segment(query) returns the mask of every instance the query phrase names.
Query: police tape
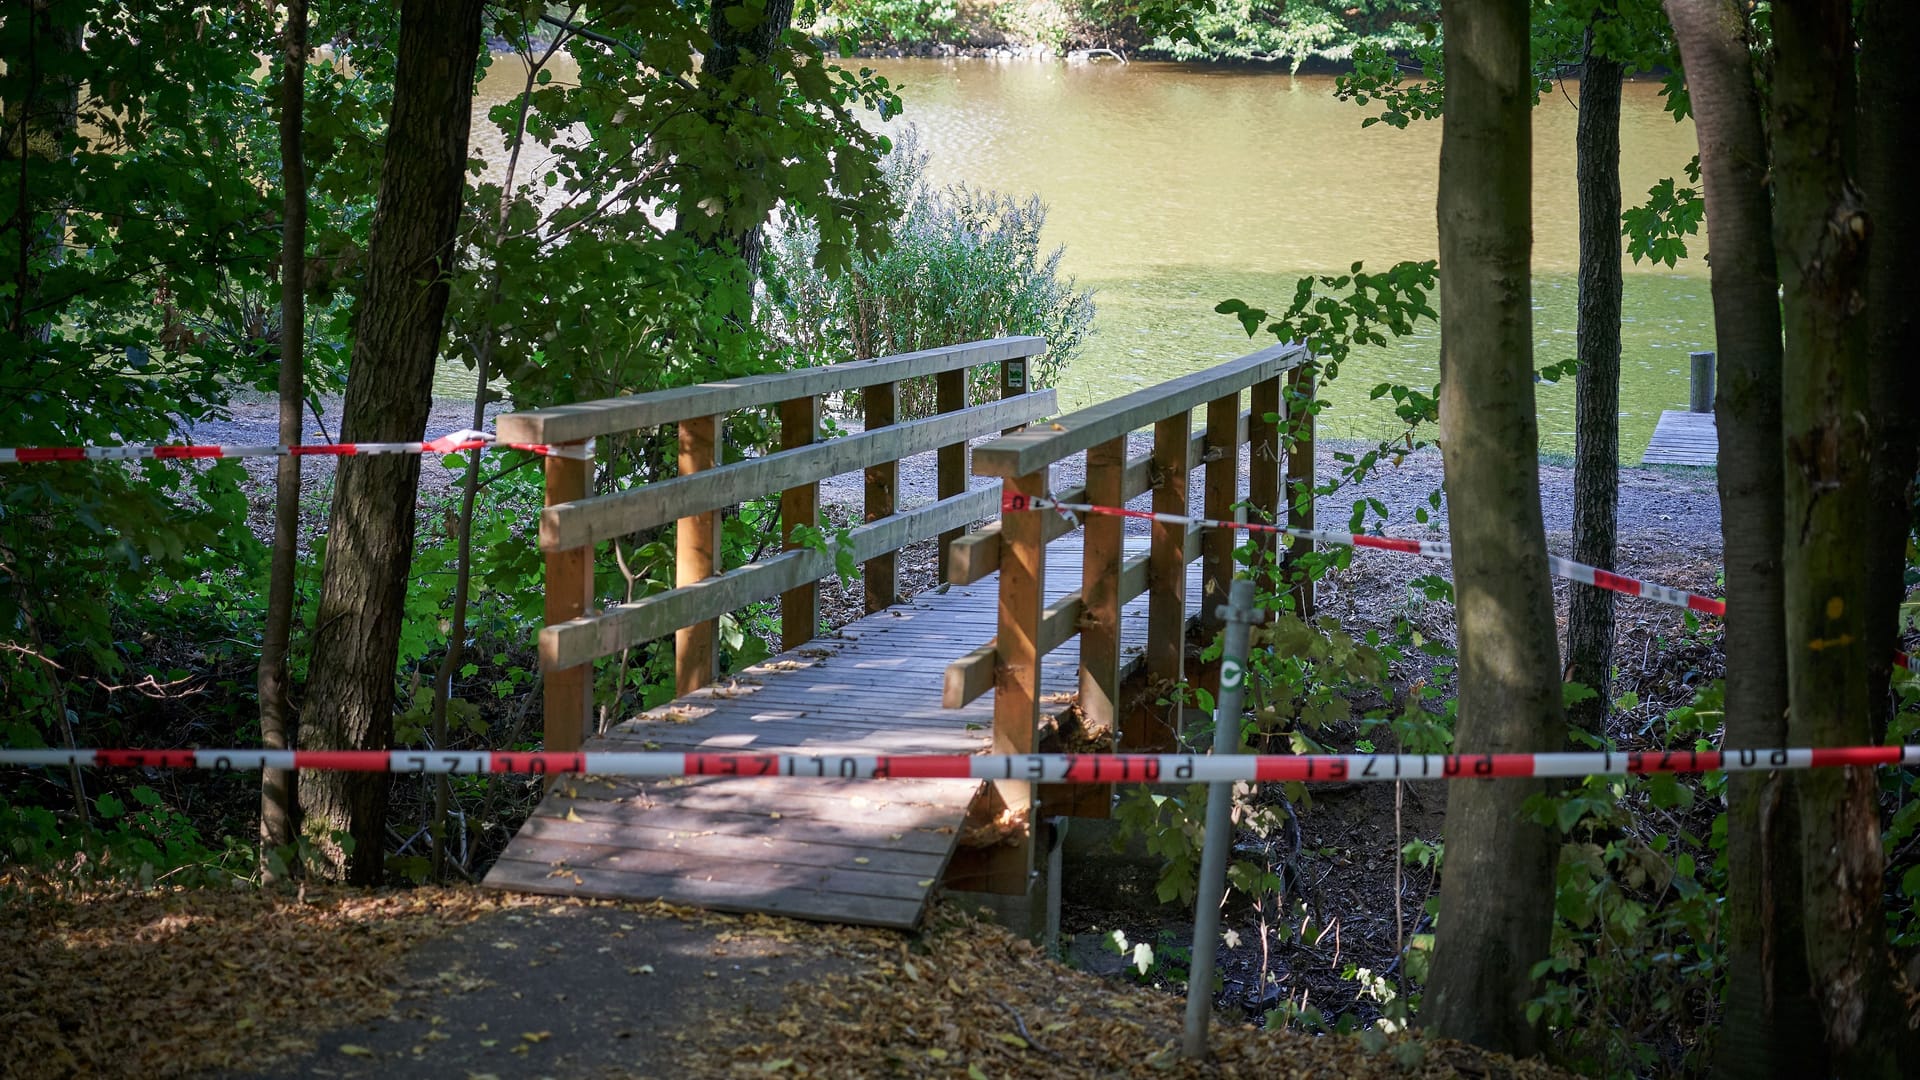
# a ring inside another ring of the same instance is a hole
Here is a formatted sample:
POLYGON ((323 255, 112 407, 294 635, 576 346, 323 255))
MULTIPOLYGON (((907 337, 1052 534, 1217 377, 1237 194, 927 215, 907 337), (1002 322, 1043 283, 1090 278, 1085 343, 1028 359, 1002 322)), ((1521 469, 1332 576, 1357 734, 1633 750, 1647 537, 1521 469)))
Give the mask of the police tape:
MULTIPOLYGON (((1391 551, 1451 561, 1451 544, 1444 542, 1194 517, 1083 503, 1068 503, 1048 498, 1005 493, 1002 500, 1002 512, 1029 510, 1054 510, 1141 519, 1168 524, 1221 528, 1277 535, 1349 547, 1391 551)), ((1549 556, 1550 570, 1557 577, 1714 616, 1725 616, 1725 604, 1722 600, 1633 578, 1554 556, 1549 556)))
MULTIPOLYGON (((1415 555, 1451 562, 1451 543, 1388 536, 1361 534, 1143 511, 1121 507, 1065 502, 1045 497, 1006 492, 1002 499, 1002 513, 1047 510, 1139 519, 1174 525, 1219 528, 1274 535, 1360 549, 1383 550, 1415 555)), ((1715 617, 1725 617, 1727 607, 1724 600, 1627 576, 1560 557, 1548 556, 1550 573, 1558 578, 1715 617)), ((1911 659, 1905 652, 1896 652, 1895 661, 1901 668, 1911 668, 1911 659)))
POLYGON ((0 464, 75 461, 208 460, 292 456, 338 457, 396 454, 449 454, 480 449, 513 449, 545 456, 591 458, 591 443, 558 445, 530 443, 501 443, 490 433, 467 429, 431 440, 416 442, 353 442, 290 445, 286 444, 233 445, 223 444, 172 444, 101 446, 0 448, 0 464))
POLYGON ((1676 774, 1855 767, 1920 766, 1920 746, 1455 754, 1202 755, 1190 754, 870 755, 749 754, 687 752, 333 751, 233 749, 0 749, 0 766, 82 766, 229 771, 279 769, 436 775, 559 774, 655 778, 728 776, 809 779, 908 779, 1008 780, 1075 784, 1264 781, 1320 782, 1423 779, 1676 774))

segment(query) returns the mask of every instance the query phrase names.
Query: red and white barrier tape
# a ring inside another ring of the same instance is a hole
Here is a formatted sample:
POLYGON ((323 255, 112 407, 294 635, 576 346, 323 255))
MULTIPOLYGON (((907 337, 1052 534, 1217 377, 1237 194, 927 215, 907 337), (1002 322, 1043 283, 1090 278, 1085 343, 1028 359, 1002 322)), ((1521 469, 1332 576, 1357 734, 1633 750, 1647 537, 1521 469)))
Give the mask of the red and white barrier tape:
POLYGON ((230 770, 286 769, 419 774, 582 774, 639 777, 728 776, 827 779, 912 778, 1039 781, 1065 783, 1264 781, 1320 782, 1469 777, 1559 777, 1843 767, 1920 766, 1920 745, 1879 747, 1421 755, 1409 754, 1283 755, 1061 754, 1005 755, 819 755, 649 752, 367 751, 266 751, 255 749, 130 750, 126 749, 0 749, 0 766, 82 766, 230 770))
MULTIPOLYGON (((1044 510, 1133 518, 1175 525, 1219 528, 1278 535, 1341 546, 1401 552, 1450 562, 1451 544, 1442 542, 1233 521, 1133 510, 1127 508, 1067 502, 1006 492, 1002 500, 1002 513, 1029 510, 1044 510)), ((1555 577, 1712 616, 1725 617, 1726 601, 1634 578, 1555 556, 1549 556, 1550 571, 1555 577)), ((1896 652, 1895 662, 1902 668, 1911 668, 1910 656, 1896 652)))
POLYGON ((226 445, 169 444, 112 446, 0 448, 0 464, 66 461, 108 461, 202 459, 211 460, 289 456, 354 456, 396 454, 448 454, 479 449, 515 449, 546 456, 591 457, 590 443, 587 447, 524 443, 501 443, 491 434, 468 429, 423 442, 373 443, 226 445))

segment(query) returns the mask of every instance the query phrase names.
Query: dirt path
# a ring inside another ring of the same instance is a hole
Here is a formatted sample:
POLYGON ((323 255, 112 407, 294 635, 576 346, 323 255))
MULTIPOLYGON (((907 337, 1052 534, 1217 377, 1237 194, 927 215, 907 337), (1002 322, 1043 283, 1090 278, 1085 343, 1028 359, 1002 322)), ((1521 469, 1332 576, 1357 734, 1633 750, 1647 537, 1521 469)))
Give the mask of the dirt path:
POLYGON ((454 888, 372 892, 338 889, 297 896, 251 890, 211 889, 84 895, 32 886, 7 893, 0 917, 0 1076, 443 1077, 459 1080, 511 1077, 974 1077, 1085 1080, 1116 1077, 1560 1077, 1542 1063, 1515 1063, 1454 1044, 1415 1040, 1369 1053, 1357 1040, 1260 1031, 1222 1019, 1213 1029, 1214 1061, 1202 1065, 1178 1057, 1179 1001, 1068 969, 1039 955, 1034 947, 949 906, 936 909, 918 934, 703 914, 658 905, 558 902, 454 888))

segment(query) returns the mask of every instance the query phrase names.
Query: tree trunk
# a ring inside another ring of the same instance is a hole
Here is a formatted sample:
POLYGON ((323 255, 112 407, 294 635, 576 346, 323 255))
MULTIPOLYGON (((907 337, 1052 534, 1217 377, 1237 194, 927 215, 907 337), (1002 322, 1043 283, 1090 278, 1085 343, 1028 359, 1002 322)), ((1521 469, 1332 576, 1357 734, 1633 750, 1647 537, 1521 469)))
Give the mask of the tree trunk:
MULTIPOLYGON (((1859 543, 1871 524, 1871 390, 1868 376, 1865 317, 1868 222, 1860 192, 1852 182, 1854 99, 1851 0, 1808 2, 1775 6, 1772 118, 1775 235, 1783 287, 1785 348, 1782 380, 1786 533, 1784 562, 1790 741, 1799 746, 1846 746, 1869 742, 1867 683, 1868 574, 1859 543)), ((1882 904, 1883 864, 1874 770, 1850 768, 1798 772, 1808 965, 1833 1071, 1846 1076, 1897 1076, 1891 1013, 1882 904)))
MULTIPOLYGON (((1740 524, 1723 532, 1728 617, 1724 622, 1726 745, 1728 749, 1774 747, 1787 744, 1787 693, 1781 552, 1784 541, 1780 379, 1782 346, 1766 139, 1745 18, 1738 0, 1666 0, 1694 109, 1710 243, 1718 362, 1716 409, 1721 520, 1740 524)), ((1749 1035, 1723 1042, 1718 1065, 1733 1078, 1826 1073, 1805 963, 1797 802, 1794 786, 1784 774, 1736 773, 1728 777, 1728 882, 1724 921, 1728 968, 1727 1027, 1749 1035)))
MULTIPOLYGON (((1595 50, 1591 29, 1581 80, 1576 136, 1579 248, 1573 548, 1574 560, 1611 571, 1616 565, 1622 296, 1619 149, 1622 63, 1595 50)), ((1576 587, 1570 596, 1566 677, 1595 690, 1595 696, 1573 705, 1568 719, 1590 733, 1601 736, 1609 710, 1614 628, 1614 594, 1603 589, 1576 587)))
MULTIPOLYGON (((1524 0, 1452 0, 1443 7, 1447 79, 1438 197, 1442 297, 1441 424, 1459 624, 1460 698, 1457 745, 1464 753, 1546 751, 1563 745, 1565 736, 1553 609, 1538 485, 1537 433, 1531 360, 1530 231, 1531 147, 1528 3, 1524 0)), ((1531 966, 1548 956, 1557 847, 1547 828, 1522 818, 1522 803, 1547 789, 1541 780, 1456 780, 1449 784, 1440 917, 1423 1018, 1436 1033, 1523 1056, 1539 1045, 1524 1013, 1532 991, 1531 966)))
MULTIPOLYGON (((528 58, 507 162, 494 217, 493 244, 495 255, 489 273, 484 314, 475 335, 475 390, 471 426, 476 430, 485 429, 487 404, 499 396, 489 391, 498 334, 490 313, 499 304, 508 267, 498 253, 508 233, 510 214, 517 197, 518 167, 524 144, 532 96, 538 85, 538 75, 568 38, 565 32, 554 38, 535 61, 528 58)), ((457 523, 456 574, 445 656, 435 673, 429 725, 436 750, 447 747, 449 735, 448 718, 452 681, 463 663, 472 577, 472 541, 475 505, 480 484, 481 450, 471 451, 461 489, 461 507, 457 523)), ((435 778, 433 819, 431 825, 431 864, 434 881, 444 880, 447 861, 446 826, 451 799, 450 778, 443 775, 435 778)), ((529 45, 525 57, 533 56, 529 45)))
POLYGON ((1920 322, 1916 322, 1912 270, 1905 261, 1920 243, 1920 217, 1916 216, 1906 144, 1912 117, 1920 114, 1920 87, 1904 66, 1920 53, 1920 14, 1911 0, 1866 0, 1860 11, 1860 183, 1873 226, 1868 268, 1868 316, 1872 441, 1872 522, 1866 545, 1869 585, 1867 619, 1868 694, 1874 717, 1870 732, 1875 741, 1883 740, 1893 704, 1889 688, 1898 633, 1899 605, 1905 594, 1906 543, 1914 525, 1915 476, 1920 454, 1920 381, 1912 378, 1912 359, 1920 354, 1920 322))
MULTIPOLYGON (((288 0, 284 27, 280 135, 284 196, 282 257, 280 263, 282 331, 279 382, 279 441, 286 446, 302 439, 305 245, 307 222, 307 189, 303 153, 303 116, 308 17, 306 0, 288 0)), ((277 459, 275 527, 270 566, 268 603, 257 679, 262 746, 273 751, 296 746, 297 731, 290 707, 287 664, 297 561, 301 458, 288 456, 277 459)), ((298 836, 294 770, 271 769, 263 771, 260 833, 263 875, 269 881, 275 876, 270 851, 290 847, 298 836)))
MULTIPOLYGON (((445 312, 466 168, 473 79, 480 42, 481 0, 406 0, 402 8, 393 106, 346 395, 341 436, 345 442, 421 440, 431 404, 431 381, 445 312)), ((311 748, 386 749, 390 747, 398 638, 413 544, 419 456, 404 454, 339 459, 301 744, 311 748)), ((358 884, 378 882, 383 862, 387 778, 383 774, 314 773, 299 788, 307 825, 335 870, 358 884), (332 843, 333 833, 351 837, 350 852, 332 843)))
MULTIPOLYGON (((795 0, 767 0, 759 6, 760 18, 743 28, 728 17, 750 18, 757 5, 740 0, 711 0, 708 29, 714 46, 703 58, 698 78, 701 85, 715 93, 735 82, 744 69, 763 64, 791 24, 795 0)), ((724 208, 730 193, 708 187, 697 173, 689 177, 679 200, 675 229, 713 248, 728 243, 745 264, 750 278, 757 278, 764 242, 764 220, 732 229, 702 208, 702 204, 714 199, 724 208)), ((716 127, 724 125, 724 112, 740 106, 716 95, 714 108, 705 119, 716 127)), ((743 161, 738 164, 748 173, 761 171, 757 161, 743 161)))
POLYGON ((77 127, 80 81, 73 73, 73 56, 83 50, 84 27, 77 12, 37 3, 26 21, 28 28, 26 56, 7 62, 23 64, 27 92, 20 101, 0 102, 0 126, 17 131, 17 137, 0 140, 0 166, 17 171, 17 200, 6 226, 18 231, 8 331, 21 341, 48 342, 53 324, 36 320, 42 273, 32 265, 41 256, 54 265, 62 262, 67 210, 65 206, 36 207, 29 175, 37 161, 53 165, 71 156, 69 142, 77 127))

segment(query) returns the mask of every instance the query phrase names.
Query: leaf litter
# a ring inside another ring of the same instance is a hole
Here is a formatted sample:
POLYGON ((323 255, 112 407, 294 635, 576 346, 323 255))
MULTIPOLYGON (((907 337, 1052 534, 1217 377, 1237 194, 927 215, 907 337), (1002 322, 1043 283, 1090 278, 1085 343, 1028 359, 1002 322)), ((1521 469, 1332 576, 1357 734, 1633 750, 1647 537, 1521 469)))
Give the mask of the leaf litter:
MULTIPOLYGON (((189 1076, 224 1069, 259 1069, 315 1049, 315 1036, 390 1015, 401 996, 403 963, 412 947, 499 912, 536 946, 541 917, 574 907, 618 910, 621 918, 675 924, 715 945, 750 940, 840 961, 837 971, 786 985, 774 1010, 716 1007, 646 1036, 672 1056, 672 1075, 692 1077, 1193 1078, 1448 1077, 1530 1080, 1567 1076, 1538 1061, 1518 1062, 1447 1041, 1412 1037, 1389 1041, 1262 1030, 1217 1017, 1209 1062, 1195 1063, 1180 1056, 1181 1002, 1164 994, 1071 969, 1045 957, 1036 946, 949 903, 934 908, 920 934, 704 912, 660 903, 560 902, 465 888, 370 891, 339 888, 290 895, 271 891, 169 890, 87 896, 13 891, 0 911, 0 948, 11 962, 0 974, 0 1076, 102 1075, 189 1076)), ((504 1036, 516 1055, 549 1040, 545 1023, 530 1000, 523 1024, 504 1036)), ((590 1076, 657 1074, 643 1068, 608 1070, 603 1062, 590 1076)), ((357 1042, 338 1045, 334 1052, 352 1060, 368 1049, 357 1042)), ((652 974, 649 964, 626 969, 631 974, 652 974)))

